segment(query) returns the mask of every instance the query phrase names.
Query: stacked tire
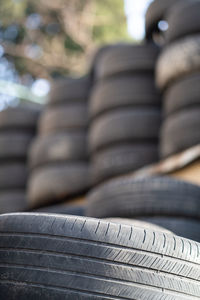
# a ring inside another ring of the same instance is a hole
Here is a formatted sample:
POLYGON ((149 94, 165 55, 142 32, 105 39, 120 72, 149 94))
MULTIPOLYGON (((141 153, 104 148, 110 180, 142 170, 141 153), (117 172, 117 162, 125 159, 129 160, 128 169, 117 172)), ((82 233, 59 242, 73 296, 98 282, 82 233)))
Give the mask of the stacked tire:
POLYGON ((28 174, 27 155, 29 146, 36 132, 36 125, 40 110, 36 105, 19 105, 18 107, 12 108, 8 108, 0 112, 0 213, 22 211, 27 210, 26 191, 26 187, 28 174))
POLYGON ((187 149, 200 143, 200 87, 199 83, 200 79, 200 22, 199 14, 200 10, 200 2, 197 0, 192 0, 176 4, 173 9, 169 13, 167 17, 169 28, 165 34, 166 45, 163 50, 158 60, 156 76, 158 86, 163 93, 163 99, 164 105, 163 109, 164 117, 161 132, 160 153, 162 158, 178 153, 187 149))
POLYGON ((52 86, 49 102, 39 121, 39 132, 31 147, 29 155, 29 164, 31 172, 28 189, 29 206, 32 208, 38 208, 42 206, 63 202, 69 199, 83 194, 88 190, 89 184, 89 173, 87 143, 87 128, 88 124, 87 103, 90 87, 90 78, 87 76, 79 78, 69 78, 60 80, 52 86))
POLYGON ((100 53, 97 60, 95 70, 95 83, 91 93, 89 104, 89 116, 90 120, 89 139, 89 147, 91 158, 91 175, 93 184, 97 184, 115 176, 123 174, 137 169, 145 165, 157 161, 158 157, 158 136, 159 132, 161 115, 160 110, 160 96, 154 84, 154 69, 156 60, 160 49, 154 44, 135 45, 127 44, 117 44, 105 48, 100 53))

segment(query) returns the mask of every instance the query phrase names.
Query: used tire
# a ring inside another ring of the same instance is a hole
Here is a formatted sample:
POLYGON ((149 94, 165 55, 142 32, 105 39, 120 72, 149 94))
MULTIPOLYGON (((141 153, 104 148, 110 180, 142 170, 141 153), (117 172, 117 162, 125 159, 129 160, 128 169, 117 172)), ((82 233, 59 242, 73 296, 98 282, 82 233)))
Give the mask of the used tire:
POLYGON ((37 169, 33 171, 29 180, 28 189, 28 198, 30 207, 37 207, 45 205, 52 203, 61 202, 70 196, 75 195, 75 196, 84 192, 88 189, 89 183, 88 164, 85 162, 75 162, 69 163, 56 164, 43 167, 37 169))
POLYGON ((94 120, 95 121, 91 124, 91 128, 89 134, 89 148, 91 152, 93 152, 106 146, 110 146, 115 143, 124 142, 136 142, 157 140, 159 132, 161 117, 160 109, 154 108, 145 109, 135 108, 130 109, 126 107, 125 109, 121 109, 111 112, 105 114, 94 120))
POLYGON ((106 148, 106 149, 98 152, 93 155, 91 162, 91 177, 94 183, 98 183, 115 176, 125 174, 129 172, 134 171, 144 166, 152 163, 158 161, 158 145, 151 143, 136 144, 125 144, 106 148))
POLYGON ((123 179, 119 178, 96 187, 88 195, 88 204, 86 210, 86 215, 94 217, 115 217, 132 218, 142 216, 174 216, 200 218, 200 187, 183 181, 180 181, 166 177, 156 177, 141 179, 135 179, 130 176, 123 179))
POLYGON ((80 129, 86 129, 88 121, 87 120, 87 107, 85 103, 79 103, 75 104, 61 105, 53 107, 48 107, 42 115, 40 119, 39 126, 39 131, 41 135, 45 134, 44 135, 62 131, 80 129))
POLYGON ((27 174, 28 176, 27 168, 26 164, 22 162, 6 162, 0 166, 0 190, 17 189, 21 189, 25 188, 27 180, 27 174))
POLYGON ((29 153, 29 164, 31 168, 33 168, 50 163, 62 162, 80 160, 86 160, 88 157, 87 150, 86 131, 78 131, 76 132, 60 133, 44 136, 40 136, 34 140, 31 146, 29 153))
POLYGON ((148 71, 153 72, 155 67, 155 63, 159 52, 159 47, 154 44, 148 44, 141 45, 125 44, 119 44, 114 47, 111 47, 102 55, 98 65, 97 71, 97 75, 98 79, 109 77, 117 74, 141 72, 143 71, 146 72, 148 71))
POLYGON ((83 76, 85 77, 77 78, 68 78, 62 79, 57 81, 52 84, 50 93, 49 98, 49 105, 64 103, 66 104, 72 102, 72 103, 77 102, 87 101, 89 95, 90 85, 91 85, 89 76, 83 76))
POLYGON ((71 215, 84 216, 85 214, 85 205, 80 205, 64 204, 60 204, 58 205, 54 205, 41 208, 36 210, 38 212, 45 213, 49 213, 64 214, 71 215))
POLYGON ((200 107, 195 107, 190 109, 178 112, 168 117, 165 121, 162 126, 161 133, 160 150, 160 154, 163 158, 168 156, 182 151, 187 149, 200 143, 200 133, 199 135, 200 127, 200 107))
POLYGON ((199 282, 200 271, 199 260, 199 244, 167 233, 87 218, 80 217, 30 214, 8 214, 0 217, 0 270, 1 274, 0 291, 2 300, 27 299, 36 299, 41 300, 52 299, 56 300, 61 299, 65 300, 70 299, 84 300, 99 299, 162 299, 169 300, 197 299, 200 295, 199 282))
POLYGON ((167 46, 162 52, 158 60, 156 70, 156 79, 158 87, 164 89, 176 80, 180 79, 185 76, 191 73, 191 72, 200 71, 200 34, 184 38, 183 38, 167 46))
POLYGON ((196 72, 198 73, 193 73, 188 75, 180 80, 179 80, 173 84, 166 90, 163 101, 164 103, 164 108, 163 108, 165 116, 168 116, 183 109, 189 109, 193 107, 200 107, 200 84, 199 86, 200 78, 200 72, 196 72))
POLYGON ((91 94, 90 98, 89 107, 89 114, 90 118, 94 118, 98 115, 110 110, 121 107, 142 106, 161 106, 161 99, 159 94, 155 86, 153 74, 139 74, 141 75, 126 76, 113 78, 103 81, 98 82, 94 87, 91 94))
POLYGON ((27 210, 27 203, 25 195, 25 190, 21 190, 18 189, 14 190, 5 190, 0 192, 0 214, 14 212, 22 212, 26 210, 27 210))

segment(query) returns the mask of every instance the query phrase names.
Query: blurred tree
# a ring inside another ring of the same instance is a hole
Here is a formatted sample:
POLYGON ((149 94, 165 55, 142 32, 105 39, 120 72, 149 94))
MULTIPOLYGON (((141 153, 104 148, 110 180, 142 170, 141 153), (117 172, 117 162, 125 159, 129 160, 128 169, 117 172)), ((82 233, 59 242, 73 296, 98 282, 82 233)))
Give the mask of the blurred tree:
POLYGON ((80 73, 85 71, 88 59, 89 59, 97 46, 106 42, 112 42, 115 40, 121 40, 128 39, 126 27, 126 20, 124 12, 124 5, 123 0, 42 0, 38 1, 32 0, 2 0, 0 14, 0 46, 3 47, 4 57, 13 63, 18 73, 20 74, 21 82, 25 84, 27 80, 38 78, 45 78, 49 79, 56 76, 65 75, 69 73, 80 73))

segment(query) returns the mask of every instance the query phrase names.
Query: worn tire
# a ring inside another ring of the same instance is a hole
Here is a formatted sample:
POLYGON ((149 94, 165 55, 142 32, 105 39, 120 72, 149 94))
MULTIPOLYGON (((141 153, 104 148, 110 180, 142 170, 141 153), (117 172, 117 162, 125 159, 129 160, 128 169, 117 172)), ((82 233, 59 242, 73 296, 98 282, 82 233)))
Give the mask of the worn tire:
POLYGON ((74 299, 80 300, 103 299, 112 299, 171 300, 196 299, 200 296, 199 281, 200 272, 199 259, 199 244, 167 233, 130 226, 112 223, 83 217, 29 214, 8 214, 0 217, 0 270, 1 274, 0 285, 1 300, 28 299, 32 300, 61 299, 65 300, 74 299))
POLYGON ((200 107, 200 84, 199 86, 200 78, 200 72, 196 72, 198 73, 194 73, 190 74, 178 81, 173 84, 166 90, 163 101, 164 103, 164 107, 163 109, 165 117, 170 115, 176 112, 179 112, 184 109, 189 109, 193 107, 200 107))
POLYGON ((50 165, 36 169, 34 171, 31 175, 28 186, 28 194, 29 206, 33 208, 38 207, 57 202, 61 202, 70 196, 74 195, 75 196, 84 192, 88 189, 89 185, 89 177, 88 164, 85 162, 74 162, 70 163, 66 163, 50 165))
POLYGON ((22 189, 25 188, 27 180, 27 174, 28 176, 27 168, 26 164, 23 162, 7 162, 0 165, 0 190, 18 189, 22 189))
POLYGON ((73 102, 71 103, 78 102, 87 101, 89 95, 90 87, 91 84, 89 76, 83 76, 85 77, 77 78, 67 78, 56 81, 52 84, 51 89, 49 96, 49 100, 48 104, 51 105, 63 103, 68 103, 73 102))
POLYGON ((157 141, 159 132, 161 118, 161 114, 160 109, 154 108, 150 108, 144 109, 136 108, 128 109, 130 108, 125 108, 106 113, 94 120, 91 126, 89 134, 89 148, 91 152, 97 151, 97 150, 105 147, 110 146, 116 143, 126 142, 132 142, 153 141, 157 141))
POLYGON ((88 120, 87 113, 87 107, 85 103, 76 103, 78 104, 73 103, 73 104, 54 106, 56 107, 49 107, 45 110, 40 119, 39 124, 39 133, 42 135, 46 135, 63 131, 69 130, 86 129, 87 127, 88 120))
POLYGON ((29 164, 30 168, 33 168, 50 163, 63 162, 79 160, 85 160, 88 158, 87 147, 86 135, 86 131, 78 131, 76 132, 60 133, 44 136, 40 136, 35 139, 30 148, 29 155, 29 164))
POLYGON ((113 109, 122 107, 141 106, 161 106, 161 98, 155 86, 153 74, 137 74, 139 75, 127 76, 121 76, 103 81, 97 82, 93 89, 90 97, 89 108, 89 114, 90 118, 94 118, 98 115, 113 109))
POLYGON ((147 71, 154 72, 155 65, 159 52, 159 47, 154 44, 148 44, 141 45, 123 44, 119 44, 114 47, 110 47, 100 58, 97 70, 97 75, 98 79, 106 78, 114 75, 121 74, 140 72, 149 72, 147 71))
POLYGON ((126 144, 110 147, 96 153, 92 156, 91 165, 91 177, 94 183, 99 183, 109 178, 119 175, 125 174, 129 172, 134 171, 144 166, 152 163, 158 161, 158 145, 155 143, 145 143, 137 144, 131 143, 133 144, 126 144))
POLYGON ((178 4, 174 6, 172 10, 170 10, 167 20, 169 27, 165 34, 166 38, 166 40, 168 43, 188 35, 194 34, 200 32, 200 20, 199 16, 200 6, 200 1, 196 0, 188 1, 178 2, 178 4))
POLYGON ((162 52, 158 60, 156 70, 156 81, 159 88, 164 89, 176 80, 178 80, 187 75, 191 73, 196 71, 200 71, 200 34, 192 36, 183 38, 167 46, 162 52))
POLYGON ((26 199, 25 190, 21 190, 17 189, 15 190, 5 190, 0 192, 0 214, 6 213, 17 212, 22 212, 26 210, 27 210, 27 203, 26 199))
POLYGON ((119 178, 96 187, 88 195, 88 204, 86 210, 86 215, 94 217, 118 217, 133 218, 141 216, 174 216, 200 218, 200 187, 183 181, 179 181, 168 177, 156 177, 140 179, 135 179, 130 176, 123 179, 119 178))
POLYGON ((160 154, 162 158, 172 155, 187 149, 200 143, 200 136, 199 132, 200 130, 200 106, 198 107, 190 108, 190 109, 178 112, 168 117, 165 121, 162 126, 161 132, 160 149, 160 154))

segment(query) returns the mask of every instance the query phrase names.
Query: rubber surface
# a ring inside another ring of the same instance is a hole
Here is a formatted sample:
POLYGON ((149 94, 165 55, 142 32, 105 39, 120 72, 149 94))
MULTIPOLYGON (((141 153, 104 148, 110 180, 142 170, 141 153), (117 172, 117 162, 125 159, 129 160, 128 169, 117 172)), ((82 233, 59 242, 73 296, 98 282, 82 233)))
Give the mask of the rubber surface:
POLYGON ((156 79, 158 87, 164 89, 176 80, 193 72, 200 70, 200 34, 196 34, 198 35, 194 35, 187 37, 183 38, 165 47, 160 56, 157 63, 156 72, 156 79))
POLYGON ((22 212, 26 210, 27 210, 27 203, 26 199, 25 190, 21 190, 17 189, 15 190, 5 190, 0 192, 0 214, 6 213, 17 212, 22 212))
POLYGON ((71 215, 84 216, 85 214, 85 205, 80 205, 74 204, 76 205, 68 204, 59 204, 57 205, 47 206, 36 210, 36 212, 45 213, 49 213, 64 214, 71 215))
POLYGON ((27 168, 26 164, 23 162, 7 162, 0 165, 0 190, 17 189, 21 189, 25 188, 27 180, 27 174, 28 176, 27 168))
POLYGON ((156 140, 158 139, 161 117, 160 109, 156 108, 141 109, 139 108, 126 108, 120 109, 107 113, 94 120, 94 121, 91 125, 89 133, 89 149, 93 152, 106 146, 110 146, 115 143, 126 142, 136 142, 156 140))
POLYGON ((119 217, 132 218, 140 216, 174 216, 200 218, 200 187, 183 181, 179 181, 168 177, 154 177, 135 179, 128 176, 124 178, 119 178, 98 186, 91 191, 88 195, 88 206, 86 210, 86 215, 94 217, 119 217))
POLYGON ((48 104, 50 105, 64 103, 76 102, 83 101, 87 101, 89 95, 90 87, 91 84, 89 76, 83 76, 85 77, 75 78, 67 78, 59 80, 53 82, 49 96, 49 100, 48 104))
POLYGON ((75 104, 61 105, 53 107, 49 107, 45 110, 40 119, 39 124, 39 133, 43 135, 60 132, 62 131, 69 130, 82 129, 86 129, 88 121, 87 111, 87 107, 85 103, 73 103, 75 104))
POLYGON ((119 76, 115 78, 111 78, 104 81, 97 82, 97 84, 93 87, 90 98, 89 105, 89 114, 90 118, 94 118, 98 115, 110 110, 121 107, 144 106, 161 106, 161 98, 155 86, 153 74, 136 74, 131 76, 119 76))
POLYGON ((200 127, 200 106, 196 106, 198 107, 193 107, 183 111, 178 112, 168 117, 162 125, 161 132, 160 149, 160 153, 161 157, 166 157, 173 154, 180 152, 187 149, 200 143, 200 133, 199 135, 200 127))
POLYGON ((175 300, 196 300, 200 297, 199 278, 200 274, 199 257, 199 244, 173 235, 146 229, 80 217, 30 214, 13 214, 0 217, 0 270, 1 274, 0 285, 1 300, 26 299, 36 299, 40 300, 51 299, 72 299, 85 300, 108 299, 175 300))
POLYGON ((85 162, 75 162, 71 163, 64 163, 51 165, 47 165, 44 167, 39 168, 32 172, 29 180, 28 187, 28 198, 30 207, 37 207, 53 203, 61 202, 70 196, 80 194, 84 192, 88 189, 89 185, 89 175, 88 164, 85 162))
POLYGON ((97 75, 98 79, 106 78, 115 75, 125 73, 145 72, 150 71, 150 72, 154 71, 155 64, 157 57, 159 53, 159 47, 152 43, 144 45, 124 44, 119 44, 114 47, 109 48, 107 51, 106 50, 99 60, 97 71, 97 75))
POLYGON ((200 84, 199 86, 200 78, 200 72, 196 72, 198 73, 194 73, 190 74, 171 85, 165 92, 163 101, 164 105, 163 112, 164 110, 164 115, 167 116, 175 112, 179 112, 184 109, 189 109, 193 107, 200 107, 200 84))
POLYGON ((104 150, 98 152, 93 155, 91 161, 91 175, 93 183, 99 183, 109 178, 119 175, 125 174, 136 170, 144 166, 158 161, 158 145, 155 143, 144 143, 139 144, 135 143, 124 144, 109 147, 104 150))
POLYGON ((29 167, 33 168, 50 163, 62 162, 78 160, 87 160, 88 156, 87 150, 86 131, 80 131, 82 130, 76 132, 60 133, 44 136, 38 136, 34 141, 31 146, 29 153, 29 167))

